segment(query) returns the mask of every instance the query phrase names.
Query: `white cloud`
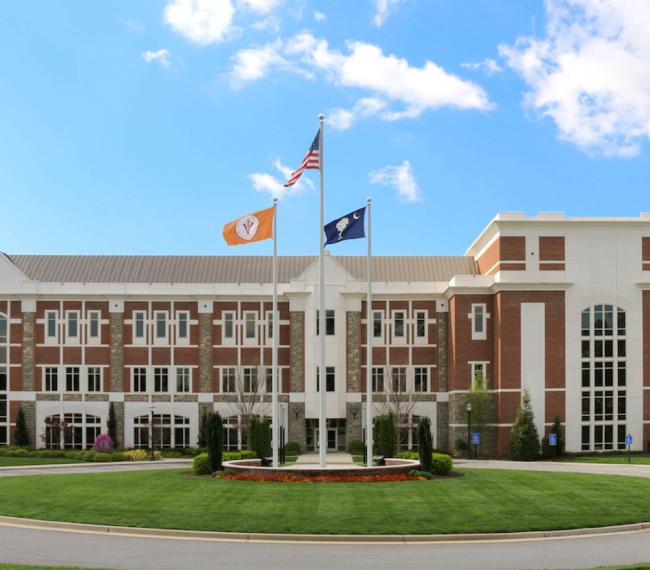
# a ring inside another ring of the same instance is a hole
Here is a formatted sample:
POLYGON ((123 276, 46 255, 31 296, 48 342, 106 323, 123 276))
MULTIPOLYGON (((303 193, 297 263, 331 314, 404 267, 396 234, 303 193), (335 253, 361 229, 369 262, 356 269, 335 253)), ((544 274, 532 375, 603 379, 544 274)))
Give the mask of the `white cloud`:
POLYGON ((390 14, 403 0, 374 0, 375 8, 375 13, 373 18, 373 22, 377 27, 381 27, 385 22, 390 14))
POLYGON ((358 100, 351 110, 341 108, 337 108, 330 111, 328 118, 328 122, 333 128, 341 130, 346 130, 351 127, 353 123, 359 119, 381 114, 387 106, 386 102, 380 99, 369 97, 358 100))
POLYGON ((641 142, 650 138, 650 16, 650 2, 642 0, 546 0, 547 24, 543 38, 529 37, 519 38, 514 46, 500 45, 499 51, 510 67, 521 75, 529 88, 524 100, 526 106, 554 120, 561 138, 577 145, 585 151, 617 156, 632 156, 639 153, 641 142))
POLYGON ((262 19, 251 24, 251 27, 256 30, 261 31, 276 33, 280 30, 281 23, 281 19, 275 15, 271 14, 262 19))
POLYGON ((420 190, 411 168, 410 162, 406 159, 401 165, 395 166, 387 166, 370 174, 370 183, 394 187, 397 189, 398 195, 403 201, 410 202, 417 202, 421 201, 420 190))
POLYGON ((488 74, 488 75, 492 75, 503 71, 502 67, 497 63, 497 61, 491 58, 487 58, 479 62, 471 62, 461 63, 461 67, 475 71, 482 71, 488 74))
POLYGON ((240 5, 254 12, 261 14, 267 14, 269 13, 283 3, 283 0, 240 0, 240 5))
POLYGON ((362 98, 352 110, 335 109, 334 116, 338 128, 349 128, 355 115, 364 116, 378 115, 385 120, 396 120, 408 117, 417 117, 425 111, 445 106, 466 109, 488 110, 492 106, 485 91, 476 84, 449 73, 435 63, 428 61, 421 67, 413 66, 405 59, 392 55, 385 55, 378 46, 363 42, 349 42, 347 54, 330 48, 326 39, 318 39, 306 31, 285 41, 279 40, 261 47, 242 50, 235 55, 232 76, 240 80, 249 81, 260 79, 274 67, 309 75, 319 72, 329 81, 339 86, 364 89, 370 93, 369 97, 362 98), (249 68, 242 65, 242 60, 264 63, 254 67, 255 73, 241 73, 249 68))
POLYGON ((172 64, 170 59, 171 55, 168 50, 163 48, 157 51, 153 51, 149 50, 142 53, 141 56, 144 61, 148 63, 157 62, 163 67, 168 67, 172 64))
POLYGON ((164 12, 165 22, 178 32, 194 43, 201 45, 207 45, 224 40, 231 29, 235 10, 231 0, 174 0, 166 5, 164 12))
POLYGON ((320 11, 315 11, 313 14, 314 19, 319 22, 322 22, 326 20, 326 14, 320 11))
POLYGON ((284 184, 294 170, 280 162, 280 160, 274 160, 274 166, 281 176, 279 180, 275 175, 267 173, 250 173, 249 178, 255 190, 261 192, 265 192, 280 200, 286 197, 300 192, 306 188, 313 188, 314 184, 309 178, 304 175, 300 178, 296 184, 288 188, 284 187, 284 184))

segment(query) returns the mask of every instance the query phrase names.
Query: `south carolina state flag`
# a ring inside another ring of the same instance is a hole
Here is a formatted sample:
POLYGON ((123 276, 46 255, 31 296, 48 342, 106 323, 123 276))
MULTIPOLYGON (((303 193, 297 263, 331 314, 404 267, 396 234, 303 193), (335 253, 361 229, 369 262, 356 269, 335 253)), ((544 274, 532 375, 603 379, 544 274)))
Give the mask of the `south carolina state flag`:
POLYGON ((326 240, 325 245, 338 243, 345 240, 363 238, 365 237, 365 216, 366 206, 360 209, 345 215, 325 225, 324 229, 326 236, 326 240))
POLYGON ((273 237, 273 230, 275 211, 275 206, 267 209, 248 214, 226 224, 223 229, 223 236, 228 245, 239 245, 269 239, 273 237))

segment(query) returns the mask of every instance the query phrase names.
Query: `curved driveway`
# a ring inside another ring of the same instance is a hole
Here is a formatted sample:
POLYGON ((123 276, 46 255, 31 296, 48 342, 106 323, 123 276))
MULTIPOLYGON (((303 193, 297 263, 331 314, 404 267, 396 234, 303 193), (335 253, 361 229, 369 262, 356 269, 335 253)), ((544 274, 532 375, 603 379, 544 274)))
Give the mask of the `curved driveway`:
MULTIPOLYGON (((650 562, 650 530, 559 538, 459 542, 453 541, 428 544, 318 544, 221 541, 189 538, 165 538, 122 536, 112 534, 40 529, 1 525, 0 530, 0 561, 12 563, 47 564, 137 570, 157 570, 233 568, 307 569, 354 568, 364 569, 425 568, 512 570, 584 568, 605 565, 650 562)), ((650 466, 604 465, 584 464, 491 462, 458 461, 458 466, 468 468, 496 468, 617 474, 650 477, 650 466)), ((188 462, 163 462, 151 465, 77 465, 73 467, 2 469, 0 475, 17 474, 76 472, 119 471, 141 468, 176 468, 188 462)))

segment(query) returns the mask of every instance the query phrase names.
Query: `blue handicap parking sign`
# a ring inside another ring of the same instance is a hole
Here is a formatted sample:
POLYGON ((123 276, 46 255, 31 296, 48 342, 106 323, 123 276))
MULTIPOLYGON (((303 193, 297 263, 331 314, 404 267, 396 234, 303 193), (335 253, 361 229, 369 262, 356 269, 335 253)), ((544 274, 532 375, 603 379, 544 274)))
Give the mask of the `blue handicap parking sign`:
POLYGON ((625 440, 626 445, 632 445, 633 441, 633 437, 631 434, 627 434, 625 440))
POLYGON ((475 445, 479 445, 480 443, 480 433, 478 432, 473 432, 472 435, 472 444, 475 445))
POLYGON ((548 440, 550 446, 557 446, 557 434, 553 433, 551 433, 550 432, 548 440))

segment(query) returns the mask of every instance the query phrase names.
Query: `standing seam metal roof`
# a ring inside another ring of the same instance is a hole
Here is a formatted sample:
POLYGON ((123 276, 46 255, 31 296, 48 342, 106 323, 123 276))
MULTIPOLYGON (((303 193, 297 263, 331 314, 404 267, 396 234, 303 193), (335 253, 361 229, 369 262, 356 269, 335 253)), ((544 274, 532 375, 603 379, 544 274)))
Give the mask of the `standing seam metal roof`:
MULTIPOLYGON (((270 283, 272 279, 272 256, 203 256, 181 255, 177 256, 101 255, 7 255, 9 259, 31 280, 52 283, 270 283)), ((474 275, 478 273, 473 256, 373 256, 373 280, 379 282, 433 282, 448 281, 456 275, 474 275)), ((284 283, 297 278, 316 260, 317 256, 278 256, 278 281, 284 283)), ((356 279, 362 280, 366 279, 366 256, 331 256, 339 263, 356 279)))

